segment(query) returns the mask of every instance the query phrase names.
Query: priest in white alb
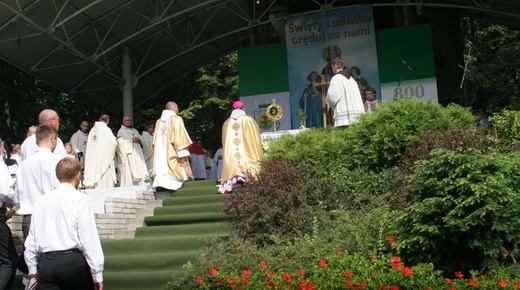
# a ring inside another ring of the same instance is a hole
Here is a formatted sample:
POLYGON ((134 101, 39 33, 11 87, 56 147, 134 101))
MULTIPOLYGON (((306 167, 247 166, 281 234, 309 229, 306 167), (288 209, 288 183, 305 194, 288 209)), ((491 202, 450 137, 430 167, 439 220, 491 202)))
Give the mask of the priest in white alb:
POLYGON ((178 114, 178 105, 174 102, 169 101, 166 105, 166 109, 162 111, 161 117, 156 122, 152 142, 153 157, 152 168, 152 172, 154 176, 154 180, 152 186, 154 189, 161 188, 172 190, 176 190, 182 187, 184 182, 193 179, 193 175, 190 166, 188 157, 190 156, 189 148, 192 142, 184 126, 183 120, 178 114))
POLYGON ((326 102, 328 106, 334 110, 334 125, 338 128, 345 128, 354 123, 358 122, 359 116, 365 112, 362 99, 357 82, 350 74, 349 70, 344 68, 344 62, 342 58, 338 57, 331 62, 332 70, 335 74, 332 78, 326 96, 326 102))
POLYGON ((117 133, 117 147, 119 182, 120 187, 137 186, 145 184, 144 179, 147 173, 146 165, 142 148, 142 137, 136 129, 132 127, 132 118, 126 114, 123 118, 121 127, 117 133))
POLYGON ((85 166, 84 179, 83 183, 86 188, 112 188, 117 182, 117 178, 115 170, 115 165, 114 161, 116 149, 116 139, 111 130, 107 125, 110 119, 108 115, 102 115, 99 120, 90 131, 88 136, 85 157, 85 166))

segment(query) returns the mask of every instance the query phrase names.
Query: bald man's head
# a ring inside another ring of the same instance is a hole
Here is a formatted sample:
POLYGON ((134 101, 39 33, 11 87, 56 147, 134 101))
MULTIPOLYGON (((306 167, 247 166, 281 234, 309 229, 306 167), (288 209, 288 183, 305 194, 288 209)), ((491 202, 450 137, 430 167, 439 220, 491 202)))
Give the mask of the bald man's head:
POLYGON ((177 103, 170 101, 166 104, 166 109, 169 110, 173 111, 177 113, 178 113, 178 107, 177 103))
POLYGON ((45 109, 40 112, 39 117, 39 124, 42 125, 48 125, 55 129, 57 131, 59 131, 60 120, 58 114, 53 110, 49 109, 45 109))

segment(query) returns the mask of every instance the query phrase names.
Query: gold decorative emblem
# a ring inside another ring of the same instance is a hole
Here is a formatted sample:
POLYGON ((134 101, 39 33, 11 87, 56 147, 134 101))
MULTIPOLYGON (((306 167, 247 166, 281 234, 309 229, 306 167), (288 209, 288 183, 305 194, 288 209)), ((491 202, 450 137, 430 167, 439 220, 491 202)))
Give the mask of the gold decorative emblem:
POLYGON ((266 114, 267 118, 273 121, 274 132, 275 131, 277 130, 277 128, 276 124, 278 120, 282 118, 283 114, 283 108, 278 104, 277 104, 275 99, 273 99, 272 104, 267 107, 266 114))
POLYGON ((237 122, 236 122, 232 125, 232 129, 236 131, 238 131, 240 128, 240 124, 237 122))

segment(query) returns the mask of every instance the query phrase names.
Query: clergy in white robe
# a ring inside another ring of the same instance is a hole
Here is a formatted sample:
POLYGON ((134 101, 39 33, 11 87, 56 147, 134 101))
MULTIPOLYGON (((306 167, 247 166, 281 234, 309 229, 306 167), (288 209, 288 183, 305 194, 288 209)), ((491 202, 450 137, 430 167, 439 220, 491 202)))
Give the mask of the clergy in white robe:
POLYGON ((116 149, 116 139, 111 130, 107 125, 109 121, 109 115, 102 115, 99 121, 95 123, 88 136, 87 143, 87 148, 85 154, 85 168, 83 185, 87 188, 112 188, 117 182, 114 160, 116 149))
POLYGON ((249 180, 249 178, 255 178, 260 169, 260 160, 263 154, 262 141, 261 143, 260 129, 257 122, 253 118, 246 115, 243 109, 243 103, 238 101, 233 104, 233 110, 230 117, 225 122, 222 129, 223 159, 223 169, 221 177, 221 182, 217 186, 219 194, 225 194, 231 192, 235 184, 249 180))
POLYGON ((193 174, 194 180, 203 180, 207 178, 206 174, 205 165, 206 152, 202 147, 201 139, 197 139, 196 142, 191 145, 189 149, 190 155, 190 161, 191 169, 193 174))
POLYGON ((147 172, 146 166, 141 144, 142 144, 142 137, 135 128, 132 128, 132 120, 130 116, 124 116, 121 127, 117 133, 117 153, 119 180, 120 187, 137 186, 144 185, 144 177, 146 176, 147 172))
POLYGON ((183 186, 183 182, 193 179, 193 177, 188 158, 190 154, 188 149, 192 142, 184 126, 183 119, 178 114, 178 105, 174 102, 168 102, 160 117, 156 122, 152 142, 153 157, 152 168, 152 172, 154 176, 154 180, 152 186, 155 189, 159 187, 171 190, 176 190, 183 186))
POLYGON ((142 132, 142 145, 143 155, 147 169, 147 172, 149 172, 151 168, 152 162, 152 151, 151 144, 155 128, 154 124, 149 124, 145 126, 145 131, 142 132))
POLYGON ((357 82, 350 75, 350 71, 344 68, 343 59, 338 57, 332 61, 332 69, 335 74, 331 79, 326 98, 327 105, 332 109, 333 107, 335 127, 339 127, 343 128, 357 122, 360 115, 365 112, 363 103, 357 82))
POLYGON ((89 126, 88 122, 84 120, 84 121, 81 122, 80 127, 71 137, 69 141, 76 154, 80 152, 86 153, 86 147, 88 134, 88 130, 89 126))
POLYGON ((212 175, 218 180, 221 178, 223 167, 222 148, 219 148, 216 152, 213 158, 212 162, 212 166, 211 171, 212 171, 212 175))

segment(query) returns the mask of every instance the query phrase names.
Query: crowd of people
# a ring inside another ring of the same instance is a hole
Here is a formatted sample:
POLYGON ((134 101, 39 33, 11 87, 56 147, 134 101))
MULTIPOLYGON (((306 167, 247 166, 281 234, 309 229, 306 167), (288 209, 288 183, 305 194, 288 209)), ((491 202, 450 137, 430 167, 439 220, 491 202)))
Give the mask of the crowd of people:
MULTIPOLYGON (((58 135, 60 119, 56 111, 49 109, 42 110, 38 117, 39 126, 31 126, 22 144, 13 144, 11 156, 3 156, 0 165, 0 290, 11 289, 17 269, 25 274, 26 288, 35 284, 42 288, 71 289, 103 289, 104 258, 95 222, 91 200, 83 189, 93 189, 144 185, 148 175, 153 175, 152 189, 177 191, 187 181, 193 180, 216 179, 220 181, 215 192, 222 194, 230 193, 235 185, 246 181, 258 172, 262 149, 259 127, 255 120, 245 114, 243 102, 238 101, 233 104, 233 111, 223 127, 222 146, 214 155, 211 150, 204 149, 200 137, 193 142, 186 129, 176 102, 168 102, 155 124, 147 124, 142 134, 132 127, 132 116, 124 115, 121 127, 115 136, 109 126, 110 117, 103 114, 89 131, 89 121, 83 120, 77 130, 65 144, 58 135), (5 222, 11 217, 12 205, 18 205, 17 215, 22 217, 23 253, 17 254, 11 231, 5 222)), ((4 144, 0 139, 0 152, 4 152, 4 144)))

